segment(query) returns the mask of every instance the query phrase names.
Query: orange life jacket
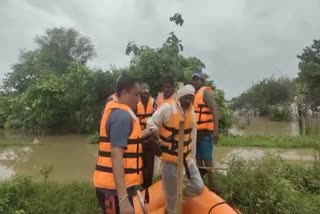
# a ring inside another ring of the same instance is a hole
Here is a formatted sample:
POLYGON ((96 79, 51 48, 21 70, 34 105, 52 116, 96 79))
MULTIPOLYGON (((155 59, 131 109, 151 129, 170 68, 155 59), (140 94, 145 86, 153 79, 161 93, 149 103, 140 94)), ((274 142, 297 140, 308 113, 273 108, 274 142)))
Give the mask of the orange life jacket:
POLYGON ((210 92, 213 92, 211 88, 211 87, 202 86, 197 92, 194 99, 194 110, 196 115, 197 123, 197 130, 209 131, 213 131, 214 129, 213 119, 211 110, 208 108, 204 102, 204 97, 203 99, 204 91, 206 90, 210 92))
POLYGON ((162 92, 160 93, 158 93, 157 100, 157 109, 159 109, 163 103, 168 102, 174 101, 176 98, 177 94, 175 93, 169 98, 168 99, 164 99, 164 93, 162 92))
POLYGON ((154 100, 151 96, 150 98, 149 96, 146 108, 144 106, 142 102, 143 101, 139 101, 137 105, 137 112, 136 114, 139 119, 141 128, 141 130, 145 129, 146 125, 147 119, 152 116, 154 112, 154 107, 153 109, 154 104, 154 100))
POLYGON ((127 188, 137 185, 141 185, 143 181, 142 170, 143 163, 142 158, 142 144, 141 135, 142 135, 138 118, 134 114, 130 108, 126 105, 118 103, 114 101, 110 101, 106 106, 103 115, 100 125, 100 137, 99 150, 96 167, 93 178, 94 184, 96 187, 110 189, 116 189, 112 168, 111 151, 111 144, 110 139, 106 130, 106 123, 112 110, 117 109, 121 109, 128 112, 131 115, 133 123, 133 128, 131 133, 128 139, 128 144, 127 148, 124 152, 123 159, 123 163, 125 174, 125 184, 127 188))
MULTIPOLYGON (((177 163, 178 148, 179 136, 179 122, 184 115, 181 109, 178 105, 177 101, 172 101, 168 103, 170 104, 172 110, 172 114, 169 121, 165 124, 161 124, 159 131, 160 138, 162 142, 166 147, 161 149, 163 153, 161 157, 162 161, 170 162, 173 163, 177 163)), ((191 152, 192 144, 191 146, 192 138, 191 134, 192 132, 192 114, 193 108, 189 106, 189 109, 185 112, 184 129, 184 160, 185 162, 191 158, 191 152)))

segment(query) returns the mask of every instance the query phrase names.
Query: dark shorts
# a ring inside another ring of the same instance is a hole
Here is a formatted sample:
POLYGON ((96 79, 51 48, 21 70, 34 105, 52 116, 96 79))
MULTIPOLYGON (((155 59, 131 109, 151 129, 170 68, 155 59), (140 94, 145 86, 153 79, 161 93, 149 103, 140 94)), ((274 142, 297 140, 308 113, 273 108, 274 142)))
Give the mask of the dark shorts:
POLYGON ((209 134, 205 136, 198 142, 197 141, 196 155, 196 159, 199 160, 209 161, 212 160, 213 150, 213 140, 211 134, 209 134))
MULTIPOLYGON (((96 194, 100 205, 102 209, 104 214, 120 214, 119 201, 118 196, 104 193, 104 192, 97 190, 96 189, 96 194)), ((133 200, 132 196, 129 196, 129 200, 133 206, 133 200)))

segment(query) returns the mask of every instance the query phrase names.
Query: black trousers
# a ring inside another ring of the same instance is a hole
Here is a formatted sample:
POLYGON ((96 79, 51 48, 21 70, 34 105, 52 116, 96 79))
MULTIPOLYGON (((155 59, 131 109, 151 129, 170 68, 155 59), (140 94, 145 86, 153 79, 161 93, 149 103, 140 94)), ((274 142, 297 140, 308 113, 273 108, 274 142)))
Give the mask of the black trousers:
MULTIPOLYGON (((118 196, 114 195, 110 195, 100 191, 96 190, 96 195, 100 205, 102 209, 104 214, 120 214, 119 201, 119 200, 118 196)), ((133 200, 132 196, 131 196, 128 197, 128 198, 133 207, 133 200)))

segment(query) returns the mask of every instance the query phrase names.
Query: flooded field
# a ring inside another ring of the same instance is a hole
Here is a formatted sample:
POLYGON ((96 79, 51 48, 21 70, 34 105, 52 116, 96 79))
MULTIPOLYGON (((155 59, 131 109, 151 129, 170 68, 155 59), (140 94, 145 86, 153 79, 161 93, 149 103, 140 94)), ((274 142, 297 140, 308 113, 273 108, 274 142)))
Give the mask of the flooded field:
MULTIPOLYGON (((95 164, 98 145, 88 144, 87 136, 75 135, 64 135, 62 136, 54 136, 34 137, 30 136, 26 137, 30 145, 12 146, 0 149, 0 179, 4 179, 14 175, 31 175, 37 180, 44 179, 40 171, 49 167, 50 165, 53 166, 53 170, 49 177, 50 180, 62 181, 79 180, 91 180, 95 164)), ((247 159, 255 159, 260 158, 269 152, 278 154, 285 159, 296 161, 309 161, 313 159, 313 149, 283 149, 261 148, 222 147, 214 147, 214 160, 218 166, 223 166, 235 155, 247 159)), ((19 139, 17 136, 5 134, 3 130, 0 133, 0 137, 8 140, 19 139)))

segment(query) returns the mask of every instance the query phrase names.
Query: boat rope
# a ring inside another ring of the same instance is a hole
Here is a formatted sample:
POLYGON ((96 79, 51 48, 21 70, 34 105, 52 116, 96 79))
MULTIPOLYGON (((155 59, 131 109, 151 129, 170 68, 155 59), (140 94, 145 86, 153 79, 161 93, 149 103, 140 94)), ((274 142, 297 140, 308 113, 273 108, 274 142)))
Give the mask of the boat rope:
POLYGON ((209 214, 211 214, 211 211, 218 206, 224 204, 228 204, 237 214, 241 214, 238 210, 233 207, 232 205, 225 201, 221 202, 220 202, 213 205, 210 209, 208 213, 209 214))

